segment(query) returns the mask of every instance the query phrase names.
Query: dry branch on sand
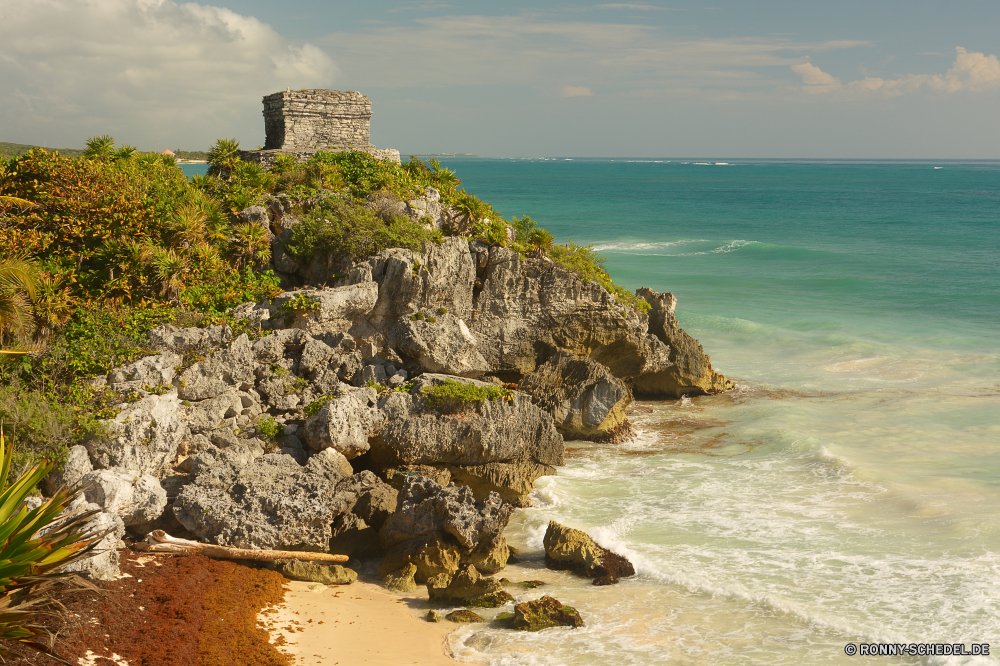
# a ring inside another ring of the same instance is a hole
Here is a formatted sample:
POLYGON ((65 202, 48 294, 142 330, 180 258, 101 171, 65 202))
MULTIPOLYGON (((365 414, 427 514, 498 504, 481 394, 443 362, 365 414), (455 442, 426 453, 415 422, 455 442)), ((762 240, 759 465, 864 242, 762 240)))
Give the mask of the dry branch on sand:
POLYGON ((311 552, 243 549, 209 544, 173 537, 160 530, 155 530, 146 537, 145 542, 136 544, 138 550, 186 555, 199 553, 217 559, 232 559, 262 561, 272 561, 286 559, 296 559, 302 561, 337 562, 347 562, 349 558, 345 555, 311 552))

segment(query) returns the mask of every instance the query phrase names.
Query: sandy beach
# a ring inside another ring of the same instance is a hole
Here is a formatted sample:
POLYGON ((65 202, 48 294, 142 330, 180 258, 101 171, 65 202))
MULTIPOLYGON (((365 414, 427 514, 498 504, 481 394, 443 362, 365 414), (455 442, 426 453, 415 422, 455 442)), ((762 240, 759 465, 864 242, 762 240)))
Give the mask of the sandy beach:
POLYGON ((314 583, 291 581, 282 604, 264 611, 258 616, 261 623, 271 633, 271 641, 283 652, 291 656, 295 665, 376 665, 397 666, 401 665, 444 666, 460 663, 446 655, 446 636, 458 626, 449 622, 433 623, 424 620, 423 616, 429 608, 426 589, 422 587, 413 593, 403 594, 390 592, 374 584, 360 581, 348 586, 319 587, 314 583))

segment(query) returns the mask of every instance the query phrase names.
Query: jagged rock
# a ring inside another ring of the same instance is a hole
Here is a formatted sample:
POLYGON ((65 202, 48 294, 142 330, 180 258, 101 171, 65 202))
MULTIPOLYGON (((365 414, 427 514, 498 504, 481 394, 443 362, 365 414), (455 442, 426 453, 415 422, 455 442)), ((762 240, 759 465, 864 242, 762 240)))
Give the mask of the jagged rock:
POLYGON ((435 316, 435 323, 425 319, 412 320, 408 315, 401 318, 389 329, 387 335, 390 343, 404 358, 408 358, 422 370, 464 377, 481 377, 490 367, 477 349, 477 341, 463 320, 451 314, 435 316))
POLYGON ((440 413, 428 407, 425 390, 449 380, 480 386, 490 386, 484 382, 433 374, 423 374, 409 393, 392 392, 380 401, 380 410, 385 419, 381 428, 370 437, 372 461, 383 468, 416 465, 448 466, 454 479, 473 487, 481 498, 494 489, 507 501, 523 506, 535 480, 540 476, 554 473, 554 466, 563 464, 564 449, 562 439, 554 426, 551 416, 533 404, 526 394, 515 392, 509 402, 503 399, 466 404, 461 414, 440 413))
POLYGON ((167 504, 167 495, 157 479, 149 475, 130 470, 116 468, 92 471, 83 477, 82 484, 86 501, 95 504, 105 511, 119 516, 126 527, 156 520, 163 512, 167 504))
POLYGON ((224 420, 234 418, 240 415, 245 408, 242 394, 235 389, 231 389, 215 397, 197 402, 190 402, 182 408, 181 412, 191 432, 197 434, 205 434, 218 428, 224 420))
MULTIPOLYGON (((332 448, 328 448, 313 455, 309 459, 313 466, 325 468, 328 474, 336 474, 342 476, 349 476, 353 475, 354 471, 349 461, 338 451, 332 448)), ((383 485, 380 487, 387 487, 383 485)))
POLYGON ((434 622, 436 623, 441 621, 441 617, 439 613, 431 608, 426 615, 425 618, 428 622, 434 622))
POLYGON ((310 338, 305 344, 304 348, 301 355, 299 365, 299 373, 305 376, 309 375, 325 367, 332 358, 336 356, 336 351, 321 340, 310 338))
POLYGON ((236 468, 240 468, 250 464, 253 460, 264 455, 264 449, 259 440, 238 440, 237 445, 221 449, 213 444, 209 444, 201 451, 185 459, 181 469, 189 473, 194 477, 220 465, 229 465, 236 468))
POLYGON ((49 496, 62 486, 71 487, 81 482, 85 475, 94 470, 86 448, 81 445, 70 447, 66 460, 61 467, 52 471, 43 481, 43 486, 49 496))
POLYGON ((670 347, 669 367, 638 377, 635 382, 635 392, 661 397, 679 398, 684 395, 714 394, 733 389, 734 383, 713 369, 709 357, 705 354, 702 346, 681 328, 674 317, 676 299, 672 293, 659 293, 644 287, 637 290, 636 294, 650 304, 649 331, 670 347))
POLYGON ((267 207, 259 206, 251 206, 244 209, 238 214, 239 222, 255 224, 269 230, 270 224, 270 218, 267 207))
POLYGON ((320 583, 326 585, 349 585, 357 580, 358 574, 353 570, 337 564, 325 565, 313 562, 291 559, 293 560, 282 560, 278 569, 285 577, 294 580, 320 583))
POLYGON ((344 388, 324 404, 316 414, 307 419, 304 429, 304 437, 307 444, 315 450, 334 448, 350 460, 369 451, 369 435, 374 431, 380 420, 379 415, 374 406, 377 396, 373 389, 344 388))
POLYGON ((462 562, 463 551, 454 541, 445 540, 441 535, 433 534, 426 537, 418 537, 407 541, 397 546, 387 553, 378 570, 381 573, 398 569, 408 563, 414 564, 417 569, 415 576, 416 581, 421 583, 440 573, 452 574, 458 571, 462 562))
POLYGON ((153 329, 149 332, 148 336, 153 347, 162 351, 169 351, 180 354, 196 349, 205 349, 221 347, 228 340, 232 337, 232 330, 227 326, 217 325, 204 328, 188 328, 180 329, 171 325, 165 325, 153 329))
POLYGON ((359 516, 369 524, 377 529, 381 528, 390 515, 394 513, 398 506, 398 490, 384 483, 380 483, 367 488, 361 492, 353 509, 353 513, 359 516))
POLYGON ((502 625, 515 630, 538 631, 551 627, 564 626, 576 628, 585 626, 576 608, 563 605, 557 600, 549 596, 544 596, 539 599, 514 605, 514 614, 503 613, 497 616, 496 621, 502 625))
POLYGON ((472 605, 480 607, 495 607, 513 600, 511 596, 503 591, 501 582, 491 577, 482 577, 474 566, 468 564, 453 576, 446 573, 441 573, 427 580, 426 584, 430 602, 445 605, 472 605))
POLYGON ((497 551, 506 546, 502 535, 513 509, 493 493, 485 501, 477 502, 469 488, 452 486, 444 487, 425 477, 409 477, 399 497, 399 508, 387 518, 380 531, 380 539, 387 554, 380 568, 383 573, 397 569, 409 562, 417 566, 416 581, 422 582, 439 573, 454 574, 464 561, 474 558, 489 564, 486 572, 495 573, 494 561, 481 557, 482 552, 497 551))
POLYGON ((517 388, 531 395, 536 405, 553 415, 556 427, 569 439, 603 439, 627 422, 625 410, 632 402, 631 393, 626 385, 603 366, 589 359, 581 359, 568 352, 560 351, 521 381, 517 388))
POLYGON ((377 328, 389 327, 402 317, 421 311, 436 312, 440 307, 467 321, 471 313, 475 278, 475 261, 470 254, 468 242, 463 238, 449 237, 442 244, 426 243, 423 253, 397 248, 389 249, 357 263, 338 284, 348 285, 373 281, 378 285, 378 302, 366 318, 369 323, 377 328))
POLYGON ((471 549, 486 541, 493 541, 501 535, 508 522, 513 509, 494 494, 482 502, 477 502, 468 487, 442 486, 424 477, 409 478, 399 496, 399 509, 387 519, 380 532, 380 537, 387 549, 414 538, 439 533, 451 535, 463 548, 471 549))
POLYGON ((181 362, 181 357, 172 352, 164 352, 158 355, 145 357, 123 367, 114 369, 108 376, 108 383, 110 387, 121 392, 131 391, 145 387, 156 387, 160 385, 170 385, 175 375, 175 369, 181 362))
POLYGON ((162 395, 149 395, 134 403, 125 404, 115 418, 101 422, 108 428, 109 436, 105 439, 92 440, 86 444, 91 459, 97 468, 118 467, 154 475, 168 469, 177 454, 179 443, 189 434, 179 412, 181 406, 176 390, 162 395))
POLYGON ((439 191, 432 187, 425 187, 424 196, 416 199, 407 201, 404 210, 404 214, 409 217, 411 221, 422 224, 431 231, 441 230, 446 223, 442 213, 441 199, 439 191))
POLYGON ((244 333, 238 337, 225 349, 216 352, 206 359, 193 365, 181 374, 179 395, 183 400, 198 401, 213 398, 253 380, 254 364, 254 356, 251 344, 244 333))
POLYGON ((83 526, 87 532, 98 533, 109 532, 98 543, 92 555, 63 567, 60 571, 76 573, 97 580, 108 581, 116 579, 120 573, 118 548, 125 533, 125 526, 121 518, 113 513, 101 511, 99 506, 88 502, 81 494, 69 505, 68 510, 99 511, 83 526))
POLYGON ((585 577, 594 578, 597 585, 612 584, 617 583, 619 578, 635 575, 634 567, 627 559, 596 544, 590 536, 583 532, 551 521, 543 539, 546 555, 546 566, 553 569, 573 571, 585 577))
POLYGON ((251 324, 262 327, 268 322, 271 316, 271 309, 266 303, 262 304, 258 304, 253 302, 247 302, 233 308, 231 314, 234 320, 248 320, 251 324))
POLYGON ((413 564, 407 564, 399 569, 383 575, 383 586, 390 590, 407 593, 415 591, 418 588, 413 576, 417 573, 417 566, 413 564))
POLYGON ((222 462, 207 468, 197 464, 194 482, 181 491, 173 505, 174 514, 182 525, 201 539, 213 543, 244 548, 327 551, 331 537, 331 525, 336 517, 348 510, 356 499, 356 492, 350 486, 366 483, 373 485, 378 480, 370 473, 362 473, 366 478, 345 477, 320 462, 302 467, 289 455, 267 454, 242 465, 222 462), (342 493, 339 487, 345 482, 345 489, 342 493))
POLYGON ((310 312, 298 312, 291 323, 292 327, 304 330, 312 334, 347 332, 352 327, 354 320, 367 314, 375 307, 379 294, 378 285, 372 282, 347 286, 312 290, 308 289, 283 293, 273 299, 275 306, 279 308, 294 298, 307 298, 316 302, 319 306, 317 310, 310 312))
POLYGON ((486 620, 476 613, 466 609, 460 609, 449 613, 444 617, 449 621, 456 623, 481 623, 486 620))
POLYGON ((375 555, 382 551, 377 528, 369 525, 364 519, 352 513, 345 513, 337 516, 332 526, 332 534, 329 547, 331 553, 346 555, 353 558, 367 557, 375 555))

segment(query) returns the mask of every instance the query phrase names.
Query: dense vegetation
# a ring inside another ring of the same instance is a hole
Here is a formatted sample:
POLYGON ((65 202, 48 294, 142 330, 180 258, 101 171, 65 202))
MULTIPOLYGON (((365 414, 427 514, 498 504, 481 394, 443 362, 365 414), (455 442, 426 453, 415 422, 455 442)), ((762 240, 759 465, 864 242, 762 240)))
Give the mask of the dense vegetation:
POLYGON ((237 141, 221 138, 208 153, 209 175, 186 179, 172 157, 140 152, 104 136, 91 138, 79 159, 37 148, 0 161, 0 347, 29 353, 0 356, 0 419, 18 442, 22 467, 42 455, 59 459, 71 445, 101 434, 96 417, 107 417, 119 400, 87 380, 148 353, 145 332, 167 321, 187 325, 227 321, 227 310, 240 303, 271 298, 279 292, 279 280, 269 268, 272 230, 239 214, 252 205, 268 205, 280 196, 301 220, 284 245, 291 255, 306 261, 319 251, 358 259, 389 247, 419 248, 450 233, 508 247, 527 256, 546 257, 607 288, 623 302, 639 308, 649 307, 613 283, 592 248, 569 243, 560 246, 528 217, 507 222, 497 210, 465 191, 455 173, 432 160, 426 163, 413 157, 404 164, 379 161, 361 152, 319 153, 303 164, 282 156, 269 169, 241 160, 237 141), (422 196, 425 187, 435 187, 452 215, 444 231, 430 232, 422 223, 384 213, 379 202, 409 200, 422 196))

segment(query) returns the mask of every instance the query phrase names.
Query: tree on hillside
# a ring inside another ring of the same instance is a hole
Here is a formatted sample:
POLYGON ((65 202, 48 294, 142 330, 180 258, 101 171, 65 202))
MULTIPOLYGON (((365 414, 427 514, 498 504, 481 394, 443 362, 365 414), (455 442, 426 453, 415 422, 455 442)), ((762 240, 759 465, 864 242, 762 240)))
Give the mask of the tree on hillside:
POLYGON ((0 258, 0 341, 9 336, 24 339, 29 333, 31 328, 32 314, 30 299, 35 296, 37 283, 37 270, 32 262, 21 257, 0 258))
POLYGON ((115 140, 111 135, 103 135, 96 137, 91 137, 86 142, 86 148, 83 156, 94 159, 109 159, 114 156, 115 140))
POLYGON ((229 179, 234 169, 236 168, 240 161, 239 141, 235 139, 218 139, 209 152, 208 158, 210 165, 208 171, 208 175, 225 179, 229 179))

